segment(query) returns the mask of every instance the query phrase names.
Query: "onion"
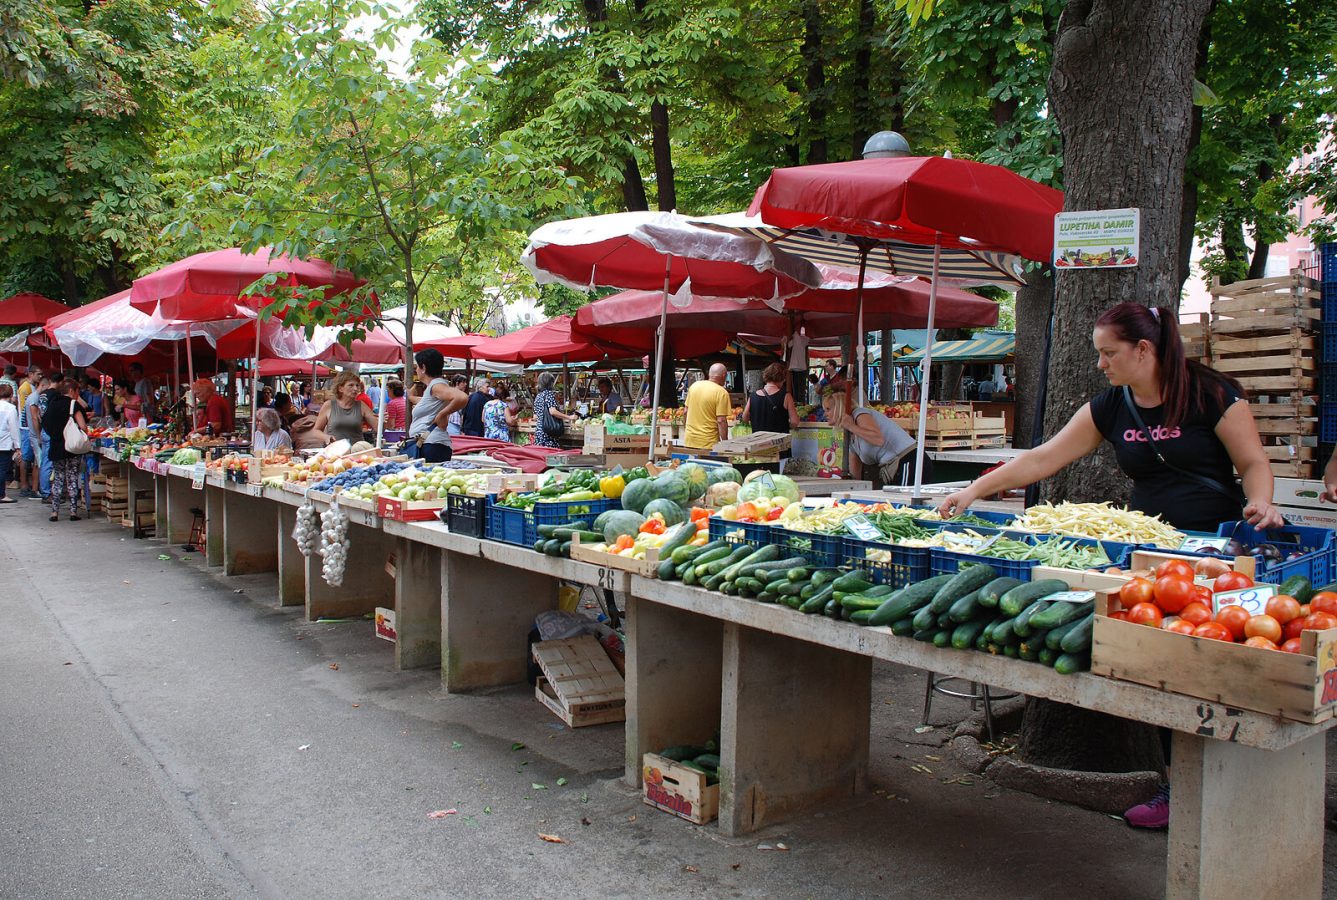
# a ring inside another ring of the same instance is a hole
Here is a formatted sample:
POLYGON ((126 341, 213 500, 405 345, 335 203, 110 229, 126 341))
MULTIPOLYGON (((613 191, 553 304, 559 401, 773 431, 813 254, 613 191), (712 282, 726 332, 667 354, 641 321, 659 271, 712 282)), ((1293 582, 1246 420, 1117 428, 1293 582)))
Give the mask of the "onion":
POLYGON ((1231 566, 1219 558, 1213 557, 1205 557, 1198 560, 1194 565, 1194 573, 1199 577, 1213 579, 1232 570, 1231 566))

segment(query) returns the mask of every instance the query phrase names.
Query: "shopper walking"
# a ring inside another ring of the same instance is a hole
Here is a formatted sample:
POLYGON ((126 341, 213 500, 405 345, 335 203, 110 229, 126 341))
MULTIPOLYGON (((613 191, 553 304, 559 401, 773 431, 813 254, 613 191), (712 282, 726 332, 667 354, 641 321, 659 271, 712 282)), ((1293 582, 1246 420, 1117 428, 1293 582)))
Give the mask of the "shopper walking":
POLYGON ((534 445, 556 449, 560 449, 560 443, 558 439, 565 429, 565 423, 570 422, 574 417, 563 412, 560 408, 557 397, 553 389, 557 377, 551 372, 543 372, 539 377, 537 385, 538 389, 534 402, 534 445))
POLYGON ((14 498, 7 495, 7 487, 10 475, 22 457, 21 440, 18 411, 13 402, 15 392, 12 382, 0 381, 0 504, 12 504, 17 502, 14 498))
POLYGON ((498 384, 494 389, 495 397, 484 406, 483 414, 484 438, 507 442, 511 441, 511 430, 517 423, 517 416, 511 409, 509 388, 504 384, 498 384))
POLYGON ((489 388, 489 380, 485 377, 480 376, 474 380, 474 389, 467 402, 462 414, 462 433, 467 436, 484 437, 483 416, 483 409, 492 398, 489 388))
POLYGON ((53 397, 58 397, 60 393, 58 385, 61 377, 60 373, 54 373, 49 377, 44 376, 39 383, 39 387, 30 398, 32 405, 29 411, 29 419, 31 431, 38 444, 39 459, 38 464, 39 474, 38 478, 39 498, 42 502, 49 502, 52 470, 52 462, 50 452, 50 442, 42 424, 47 409, 53 397))
POLYGON ((79 386, 76 380, 67 376, 61 381, 57 394, 48 398, 47 408, 42 418, 42 427, 48 441, 52 466, 50 494, 52 511, 50 521, 58 521, 61 503, 67 499, 70 506, 70 521, 79 521, 78 504, 80 494, 82 455, 71 452, 66 443, 65 428, 72 419, 81 430, 87 430, 89 409, 79 396, 79 386))

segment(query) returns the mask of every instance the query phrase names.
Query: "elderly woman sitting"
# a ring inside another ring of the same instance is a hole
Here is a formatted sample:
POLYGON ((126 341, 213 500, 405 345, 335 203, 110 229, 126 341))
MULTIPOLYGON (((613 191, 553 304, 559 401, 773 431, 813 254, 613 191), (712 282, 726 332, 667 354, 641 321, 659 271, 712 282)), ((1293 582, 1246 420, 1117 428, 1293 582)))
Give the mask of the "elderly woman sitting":
POLYGON ((254 453, 284 449, 292 449, 293 445, 292 440, 288 433, 283 430, 280 415, 274 408, 263 407, 256 410, 255 420, 256 426, 251 447, 254 453))

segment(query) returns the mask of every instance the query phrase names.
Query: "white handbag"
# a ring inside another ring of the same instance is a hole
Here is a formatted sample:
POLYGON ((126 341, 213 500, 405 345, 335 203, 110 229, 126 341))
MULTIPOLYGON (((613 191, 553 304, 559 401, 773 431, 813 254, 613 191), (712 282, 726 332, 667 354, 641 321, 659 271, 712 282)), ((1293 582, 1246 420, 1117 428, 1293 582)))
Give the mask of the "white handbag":
POLYGON ((92 447, 89 437, 79 426, 75 418, 76 404, 72 399, 70 416, 63 430, 63 438, 66 452, 75 455, 89 453, 92 447))

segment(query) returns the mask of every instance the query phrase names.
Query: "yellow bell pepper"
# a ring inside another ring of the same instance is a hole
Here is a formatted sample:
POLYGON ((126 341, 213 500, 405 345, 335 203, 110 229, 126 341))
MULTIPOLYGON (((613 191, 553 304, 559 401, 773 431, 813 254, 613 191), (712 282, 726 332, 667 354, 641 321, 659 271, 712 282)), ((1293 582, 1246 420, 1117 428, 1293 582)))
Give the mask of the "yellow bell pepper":
POLYGON ((600 492, 607 498, 616 499, 621 497, 626 485, 625 480, 622 475, 610 475, 600 479, 599 484, 600 492))

